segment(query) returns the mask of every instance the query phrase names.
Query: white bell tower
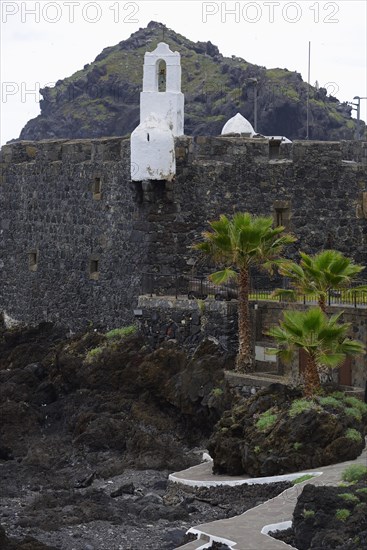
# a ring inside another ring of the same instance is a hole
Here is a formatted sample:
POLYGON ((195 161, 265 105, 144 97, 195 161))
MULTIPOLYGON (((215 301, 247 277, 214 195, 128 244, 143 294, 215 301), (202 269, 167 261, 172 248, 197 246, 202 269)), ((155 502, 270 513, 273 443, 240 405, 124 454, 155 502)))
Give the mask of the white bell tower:
POLYGON ((180 53, 172 52, 166 43, 161 42, 153 52, 147 52, 144 59, 143 90, 140 95, 140 124, 131 135, 131 177, 132 181, 153 180, 172 180, 176 172, 174 137, 184 135, 184 96, 181 92, 181 76, 180 53))
POLYGON ((172 52, 166 43, 161 42, 154 51, 145 53, 144 63, 143 84, 143 90, 140 96, 140 122, 142 123, 149 114, 154 112, 159 118, 166 121, 174 136, 180 136, 184 134, 184 96, 181 92, 181 73, 180 54, 177 52, 172 52))

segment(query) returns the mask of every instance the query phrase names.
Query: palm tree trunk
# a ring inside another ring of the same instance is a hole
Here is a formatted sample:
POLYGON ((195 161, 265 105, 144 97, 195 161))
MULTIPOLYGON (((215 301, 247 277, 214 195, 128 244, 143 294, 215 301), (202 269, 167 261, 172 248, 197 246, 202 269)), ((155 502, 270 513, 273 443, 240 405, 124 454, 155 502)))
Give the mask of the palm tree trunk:
POLYGON ((243 268, 240 270, 238 284, 239 284, 238 293, 239 302, 238 303, 238 342, 239 340, 238 354, 236 360, 236 370, 239 372, 253 372, 253 368, 254 364, 252 350, 251 324, 249 308, 249 273, 248 268, 243 268))
POLYGON ((307 364, 306 369, 304 375, 304 392, 306 397, 310 397, 318 393, 321 389, 321 385, 315 358, 309 353, 307 355, 307 364))
MULTIPOLYGON (((321 294, 319 295, 318 304, 322 312, 326 314, 326 298, 324 294, 321 294)), ((332 381, 332 367, 331 369, 330 367, 326 369, 327 375, 329 380, 332 381)))
POLYGON ((322 311, 325 313, 326 313, 326 300, 325 296, 321 294, 322 295, 319 295, 318 303, 321 310, 322 311))

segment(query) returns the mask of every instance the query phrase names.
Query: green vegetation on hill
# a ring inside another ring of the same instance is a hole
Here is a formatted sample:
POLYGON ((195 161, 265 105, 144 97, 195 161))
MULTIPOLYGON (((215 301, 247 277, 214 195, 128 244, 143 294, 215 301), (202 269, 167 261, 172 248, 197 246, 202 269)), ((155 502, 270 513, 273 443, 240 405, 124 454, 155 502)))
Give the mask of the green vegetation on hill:
MULTIPOLYGON (((254 79, 257 79, 258 101, 258 130, 265 135, 282 134, 291 139, 304 139, 306 135, 306 101, 308 85, 302 79, 300 74, 279 68, 268 69, 250 63, 236 56, 229 58, 222 56, 217 47, 210 42, 193 42, 159 23, 151 22, 147 28, 140 29, 129 38, 114 46, 105 48, 94 61, 72 75, 57 82, 55 87, 42 89, 41 113, 38 117, 28 122, 21 134, 20 139, 67 138, 89 138, 107 136, 122 136, 130 133, 139 123, 139 95, 142 83, 144 55, 146 51, 153 51, 160 41, 166 41, 171 49, 180 52, 182 67, 182 90, 185 95, 185 134, 190 135, 218 135, 225 121, 239 111, 253 123, 254 89, 254 79)), ((328 97, 325 89, 311 88, 310 135, 312 139, 334 140, 341 139, 352 139, 355 131, 355 121, 350 116, 351 108, 332 97, 328 97)))

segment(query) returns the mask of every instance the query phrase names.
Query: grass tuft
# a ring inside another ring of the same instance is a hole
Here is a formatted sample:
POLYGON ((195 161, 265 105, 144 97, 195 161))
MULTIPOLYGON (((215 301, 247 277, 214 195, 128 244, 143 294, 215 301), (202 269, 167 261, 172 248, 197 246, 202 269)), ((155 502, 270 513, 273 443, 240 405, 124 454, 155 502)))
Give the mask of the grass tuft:
POLYGON ((342 521, 346 521, 349 517, 351 513, 349 510, 345 509, 339 509, 336 511, 335 518, 338 520, 342 521))
POLYGON ((358 498, 358 497, 351 493, 343 493, 338 495, 338 496, 347 502, 352 502, 350 503, 360 502, 358 498))
POLYGON ((362 420, 362 414, 359 409, 358 409, 354 407, 346 407, 345 410, 345 414, 351 417, 359 422, 362 420))
POLYGON ((367 480, 367 466, 365 466, 361 464, 352 464, 345 469, 342 474, 342 479, 347 482, 357 482, 362 480, 365 479, 367 480))
POLYGON ((309 518, 313 518, 315 515, 315 511, 311 510, 308 510, 304 509, 302 514, 305 519, 309 518))
POLYGON ((349 396, 347 396, 344 401, 350 407, 358 409, 361 413, 362 414, 366 414, 367 412, 367 404, 355 397, 349 396))
POLYGON ((319 401, 320 405, 324 407, 325 406, 329 406, 340 409, 341 408, 343 407, 343 404, 336 398, 332 396, 328 396, 324 397, 320 397, 318 401, 319 401))
POLYGON ((271 408, 269 410, 261 414, 259 419, 257 420, 256 425, 257 429, 261 430, 259 431, 264 431, 268 429, 274 425, 278 417, 278 415, 273 413, 271 408))
POLYGON ((347 438, 355 442, 360 443, 362 440, 362 436, 360 432, 353 428, 348 428, 345 434, 347 438))
POLYGON ((102 354, 104 348, 98 347, 92 349, 87 352, 86 359, 88 363, 92 363, 95 360, 102 354))
POLYGON ((313 478, 315 476, 311 474, 304 474, 304 475, 299 477, 292 481, 292 485, 296 485, 303 482, 313 478))
POLYGON ((137 325, 130 325, 130 326, 118 328, 113 329, 106 333, 106 338, 109 339, 125 338, 126 337, 136 333, 137 329, 137 325))
POLYGON ((298 399, 293 401, 290 408, 289 412, 289 416, 294 417, 301 413, 314 409, 318 409, 317 404, 313 401, 305 399, 298 399))

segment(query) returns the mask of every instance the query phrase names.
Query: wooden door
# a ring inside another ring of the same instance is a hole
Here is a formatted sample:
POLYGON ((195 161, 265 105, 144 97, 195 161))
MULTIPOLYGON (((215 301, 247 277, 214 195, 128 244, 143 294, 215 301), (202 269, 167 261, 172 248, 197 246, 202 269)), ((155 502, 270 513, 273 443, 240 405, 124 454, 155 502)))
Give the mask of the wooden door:
POLYGON ((339 369, 338 380, 340 385, 351 386, 352 386, 352 360, 349 356, 343 364, 339 369))

